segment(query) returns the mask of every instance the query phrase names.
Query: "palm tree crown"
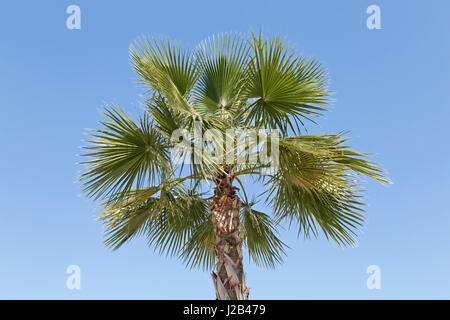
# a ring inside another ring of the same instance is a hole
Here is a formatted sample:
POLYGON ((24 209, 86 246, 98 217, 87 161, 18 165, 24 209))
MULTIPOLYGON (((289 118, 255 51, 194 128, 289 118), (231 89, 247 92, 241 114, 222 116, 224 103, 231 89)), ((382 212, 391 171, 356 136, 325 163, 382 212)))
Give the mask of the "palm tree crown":
POLYGON ((228 197, 239 199, 238 214, 239 238, 252 261, 261 266, 273 267, 282 261, 286 248, 276 229, 285 221, 305 237, 318 236, 320 232, 341 246, 354 245, 357 231, 364 221, 360 192, 360 176, 367 176, 384 183, 389 183, 382 170, 368 159, 368 154, 350 150, 342 134, 304 135, 306 123, 323 114, 331 102, 327 74, 316 60, 298 55, 284 39, 252 33, 250 37, 223 35, 206 40, 190 51, 171 41, 140 39, 130 50, 131 64, 139 76, 139 82, 146 89, 145 112, 134 122, 118 106, 108 106, 100 129, 92 130, 84 156, 90 157, 81 176, 85 194, 102 202, 100 217, 106 227, 106 245, 115 249, 136 236, 144 236, 157 251, 181 258, 190 267, 213 268, 217 259, 217 222, 214 218, 213 208, 220 203, 219 190, 225 178, 230 176, 228 197), (277 133, 278 162, 275 168, 259 160, 239 162, 236 156, 227 164, 218 151, 228 138, 234 141, 229 129, 242 133, 266 128, 268 138, 265 142, 250 137, 242 144, 235 143, 227 152, 247 160, 258 151, 269 150, 275 143, 272 133, 277 133), (263 197, 271 212, 264 213, 254 209, 255 201, 246 197, 252 192, 242 179, 247 175, 266 189, 263 197), (225 138, 217 145, 195 135, 196 125, 202 135, 208 131, 222 134, 225 138), (173 156, 175 150, 183 155, 184 163, 175 163, 173 156), (182 136, 173 137, 181 129, 185 130, 182 136))

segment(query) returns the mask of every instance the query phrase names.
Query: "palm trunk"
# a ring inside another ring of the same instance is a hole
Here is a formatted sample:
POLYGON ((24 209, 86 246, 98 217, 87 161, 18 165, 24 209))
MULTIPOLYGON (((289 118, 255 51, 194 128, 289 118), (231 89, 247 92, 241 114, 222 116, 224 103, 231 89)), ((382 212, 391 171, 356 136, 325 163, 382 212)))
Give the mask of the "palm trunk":
POLYGON ((215 242, 214 247, 216 258, 216 262, 217 274, 213 270, 212 275, 216 293, 217 300, 248 300, 249 290, 246 286, 245 281, 245 275, 243 269, 241 230, 239 215, 240 205, 240 201, 236 193, 237 188, 232 186, 233 178, 231 166, 225 166, 222 171, 217 173, 215 179, 216 186, 214 192, 214 196, 210 204, 210 212, 214 226, 215 236, 215 242))

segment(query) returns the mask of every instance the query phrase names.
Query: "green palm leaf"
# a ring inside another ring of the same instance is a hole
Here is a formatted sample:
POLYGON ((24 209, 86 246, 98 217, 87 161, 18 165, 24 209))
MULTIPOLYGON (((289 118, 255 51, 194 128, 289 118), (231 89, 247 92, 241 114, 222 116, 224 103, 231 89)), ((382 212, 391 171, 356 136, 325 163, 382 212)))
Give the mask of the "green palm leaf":
POLYGON ((246 202, 242 203, 241 215, 242 223, 242 233, 243 241, 249 252, 249 256, 257 265, 269 268, 273 268, 277 264, 282 263, 286 245, 277 237, 276 223, 266 214, 251 208, 256 203, 254 202, 246 202))
POLYGON ((248 96, 254 100, 249 107, 248 121, 253 121, 256 127, 269 128, 278 128, 283 134, 287 134, 289 128, 299 132, 299 124, 303 125, 303 120, 319 115, 325 110, 324 106, 329 102, 328 97, 330 93, 327 89, 328 80, 322 67, 315 60, 298 57, 285 41, 277 37, 267 40, 263 39, 261 34, 257 35, 252 35, 253 60, 249 69, 251 82, 248 86, 248 96))
MULTIPOLYGON (((105 224, 107 237, 105 244, 115 250, 136 236, 143 235, 147 237, 149 245, 160 253, 175 256, 186 258, 188 263, 193 263, 197 266, 203 266, 206 261, 191 261, 192 258, 198 259, 205 248, 191 248, 195 237, 209 220, 206 200, 199 195, 185 189, 177 179, 168 181, 156 187, 152 187, 129 191, 126 198, 121 194, 118 201, 110 201, 104 205, 104 209, 99 218, 105 224)), ((213 256, 206 257, 212 261, 213 256)))
POLYGON ((348 149, 340 135, 325 135, 323 136, 301 136, 284 138, 280 140, 280 168, 266 183, 269 187, 270 202, 280 221, 288 220, 290 224, 294 222, 299 225, 299 232, 307 237, 311 235, 318 236, 318 226, 324 233, 327 238, 331 238, 340 245, 356 245, 355 237, 364 220, 361 208, 362 204, 359 200, 358 174, 363 174, 385 183, 390 182, 382 175, 383 171, 370 162, 363 158, 368 155, 348 149))
POLYGON ((127 191, 134 187, 140 188, 143 184, 158 180, 164 172, 170 168, 169 157, 167 146, 167 141, 151 124, 148 116, 141 117, 138 124, 129 119, 120 108, 109 107, 105 111, 106 122, 99 122, 104 128, 91 130, 89 134, 94 140, 86 140, 90 145, 83 148, 90 151, 82 155, 94 158, 80 163, 88 166, 81 175, 81 181, 83 181, 84 191, 87 195, 98 199, 122 191, 127 191))
POLYGON ((238 36, 224 35, 207 40, 200 44, 199 48, 196 52, 196 58, 199 64, 199 79, 195 88, 195 101, 200 107, 204 108, 209 112, 220 116, 232 121, 238 109, 244 105, 246 98, 243 91, 245 87, 246 77, 246 68, 248 64, 249 54, 249 49, 245 41, 238 36))
POLYGON ((191 54, 185 51, 180 47, 168 41, 167 42, 154 40, 152 42, 144 38, 134 44, 130 52, 131 59, 134 69, 140 77, 143 84, 149 88, 152 93, 162 95, 168 101, 171 106, 187 116, 194 117, 198 116, 198 113, 189 102, 188 96, 197 79, 198 75, 197 65, 191 54))

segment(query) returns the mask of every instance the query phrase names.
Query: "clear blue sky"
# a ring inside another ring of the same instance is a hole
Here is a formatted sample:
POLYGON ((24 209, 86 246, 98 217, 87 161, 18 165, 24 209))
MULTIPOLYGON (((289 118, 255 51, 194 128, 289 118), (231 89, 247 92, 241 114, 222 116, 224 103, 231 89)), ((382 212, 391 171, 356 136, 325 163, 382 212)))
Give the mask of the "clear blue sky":
POLYGON ((94 220, 96 204, 79 196, 77 156, 86 128, 96 128, 103 103, 118 103, 130 114, 138 114, 141 90, 136 86, 128 57, 129 44, 140 35, 169 36, 191 47, 211 34, 228 31, 245 32, 262 29, 268 33, 280 33, 289 39, 301 53, 318 58, 328 69, 336 100, 331 111, 318 127, 310 127, 312 133, 351 131, 353 145, 359 150, 376 153, 375 159, 387 170, 394 184, 387 187, 368 181, 366 195, 368 223, 359 237, 359 247, 343 250, 325 240, 297 240, 295 231, 283 236, 291 248, 284 264, 275 270, 258 269, 253 265, 245 264, 252 299, 271 299, 335 299, 450 298, 450 171, 449 162, 450 17, 450 3, 446 1, 274 1, 121 1, 2 1, 0 7, 0 134, 1 138, 0 177, 0 298, 79 299, 213 299, 214 293, 210 274, 185 269, 179 260, 156 256, 143 240, 137 240, 113 253, 102 245, 102 225, 94 220), (81 30, 67 30, 66 25, 66 7, 75 3, 81 7, 81 30), (381 7, 381 30, 368 30, 366 26, 366 7, 375 3, 381 7), (373 263, 381 268, 382 290, 368 290, 366 268, 373 263), (81 290, 67 290, 68 265, 79 265, 81 269, 81 290))

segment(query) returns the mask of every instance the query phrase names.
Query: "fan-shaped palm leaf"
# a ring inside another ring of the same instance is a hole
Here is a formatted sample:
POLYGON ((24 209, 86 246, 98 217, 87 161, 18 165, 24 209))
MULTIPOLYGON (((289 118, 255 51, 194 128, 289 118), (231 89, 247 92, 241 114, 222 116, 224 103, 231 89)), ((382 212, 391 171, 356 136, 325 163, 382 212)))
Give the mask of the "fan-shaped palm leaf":
POLYGON ((303 124, 302 119, 308 119, 312 116, 320 115, 325 110, 323 106, 329 101, 328 97, 330 93, 327 89, 327 79, 323 68, 314 60, 300 57, 288 46, 286 42, 277 36, 269 40, 263 39, 261 34, 257 35, 252 34, 253 61, 249 69, 251 82, 248 87, 248 96, 254 100, 249 107, 248 121, 253 121, 256 127, 271 128, 278 128, 283 134, 287 134, 288 129, 299 131, 299 124, 303 124))
POLYGON ((95 139, 86 141, 92 145, 83 148, 90 150, 82 156, 92 157, 94 159, 81 163, 89 166, 81 175, 85 193, 96 198, 104 197, 118 192, 130 190, 133 186, 140 187, 145 183, 151 183, 158 180, 164 172, 170 168, 168 148, 168 142, 151 124, 148 116, 142 116, 137 124, 127 117, 120 108, 116 109, 109 107, 105 112, 106 122, 100 122, 104 129, 90 130, 89 135, 95 139))

